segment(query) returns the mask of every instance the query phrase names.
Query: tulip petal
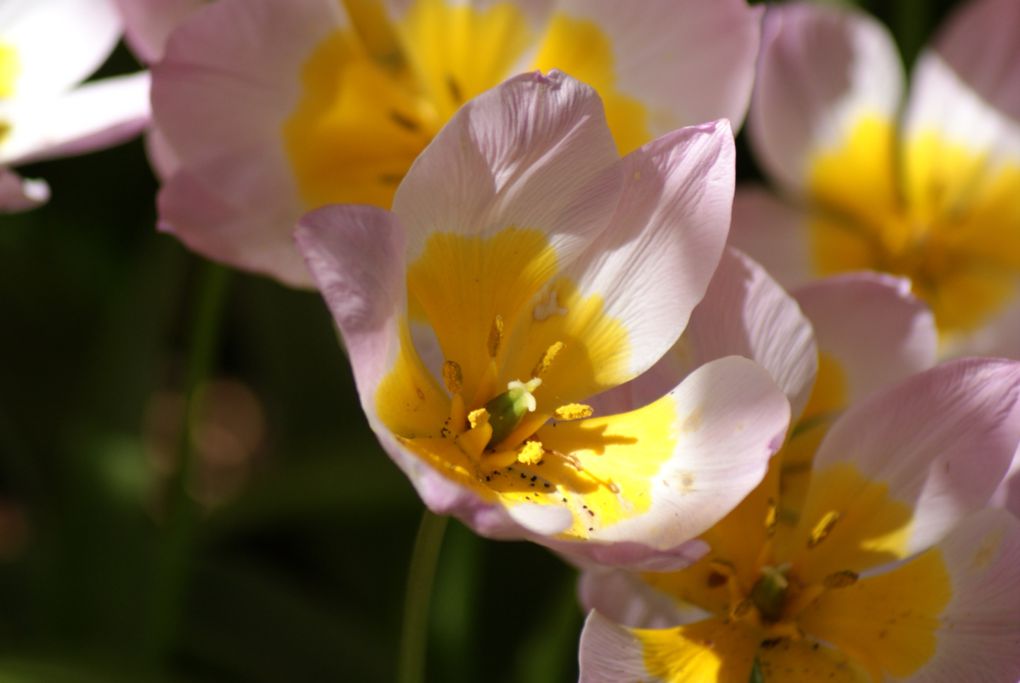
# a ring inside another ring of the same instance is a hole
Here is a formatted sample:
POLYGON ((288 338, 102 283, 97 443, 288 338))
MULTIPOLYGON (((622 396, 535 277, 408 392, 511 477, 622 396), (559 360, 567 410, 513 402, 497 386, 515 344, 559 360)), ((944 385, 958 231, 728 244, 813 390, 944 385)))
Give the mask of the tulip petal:
POLYGON ((582 631, 580 649, 580 682, 585 683, 636 683, 652 680, 674 683, 685 681, 713 681, 717 683, 745 683, 749 680, 759 640, 757 634, 719 619, 713 619, 669 629, 656 630, 630 629, 618 626, 596 612, 591 612, 582 631))
MULTIPOLYGON (((733 138, 726 121, 678 130, 645 146, 622 160, 623 194, 608 227, 590 242, 586 251, 549 284, 549 290, 557 295, 558 310, 549 315, 531 315, 516 331, 510 347, 520 350, 507 363, 525 374, 549 346, 561 340, 565 345, 551 368, 544 374, 542 392, 562 403, 579 401, 638 376, 654 364, 678 339, 695 307, 704 296, 722 252, 728 227, 733 177, 733 138), (602 303, 601 316, 588 315, 583 308, 571 304, 560 277, 575 286, 580 300, 599 299, 602 303)), ((682 377, 674 377, 654 398, 675 387, 682 377)))
MULTIPOLYGON (((526 368, 509 367, 501 385, 495 378, 485 379, 490 356, 485 352, 497 317, 504 322, 508 341, 532 318, 539 305, 534 299, 557 271, 565 269, 609 223, 621 192, 620 165, 596 95, 590 88, 557 72, 548 75, 528 74, 516 77, 465 105, 413 165, 394 198, 394 212, 401 216, 408 234, 409 287, 413 320, 429 320, 446 358, 462 366, 466 397, 477 396, 483 402, 503 389, 507 380, 525 379, 546 348, 523 359, 526 368)), ((602 302, 568 300, 567 292, 562 292, 552 310, 574 305, 599 317, 602 302)), ((515 352, 512 343, 499 343, 492 350, 501 364, 505 354, 515 352)))
POLYGON ((1015 588, 1020 580, 1020 522, 1001 510, 983 510, 964 520, 937 546, 883 573, 865 578, 848 587, 825 592, 802 616, 802 624, 815 635, 834 645, 866 665, 876 679, 889 677, 945 683, 966 680, 1014 681, 1020 678, 1020 650, 1016 646, 1020 633, 1020 595, 1015 588))
POLYGON ((695 0, 660 0, 638 3, 621 3, 610 0, 569 0, 558 4, 534 64, 539 69, 558 68, 595 87, 605 101, 608 121, 621 152, 629 152, 651 139, 679 127, 725 117, 738 129, 743 119, 749 98, 759 40, 761 8, 751 8, 742 0, 729 0, 706 3, 695 0))
POLYGON ((192 12, 206 4, 206 0, 114 0, 123 18, 125 27, 125 38, 132 50, 142 62, 149 64, 157 61, 162 57, 167 39, 172 31, 192 12))
POLYGON ((0 10, 0 49, 10 49, 14 66, 13 81, 8 88, 0 87, 0 96, 25 100, 46 100, 69 89, 90 75, 104 62, 118 41, 122 27, 120 18, 112 0, 30 0, 19 2, 7 2, 0 10))
MULTIPOLYGON (((903 88, 903 70, 892 38, 884 27, 866 14, 842 7, 799 2, 770 7, 765 16, 757 79, 749 116, 751 137, 757 156, 774 180, 794 195, 804 194, 808 185, 814 156, 823 151, 840 147, 862 120, 874 120, 887 124, 895 123, 903 88)), ((886 155, 891 159, 891 146, 886 155)))
POLYGON ((812 478, 793 543, 793 563, 803 581, 820 581, 832 573, 847 570, 859 572, 882 563, 906 557, 935 543, 964 516, 985 505, 1006 473, 1020 441, 1020 363, 990 359, 972 359, 948 363, 915 376, 852 407, 830 428, 815 458, 812 478))
POLYGON ((591 402, 600 413, 615 407, 643 405, 666 392, 700 364, 728 355, 738 355, 750 358, 766 369, 791 401, 791 414, 799 417, 810 394, 817 366, 817 352, 810 324, 794 300, 756 263, 736 249, 726 249, 705 296, 694 311, 689 324, 680 340, 648 371, 627 384, 609 391, 591 402))
MULTIPOLYGON (((406 314, 404 264, 404 233, 392 214, 373 207, 334 206, 318 210, 303 217, 296 233, 298 245, 341 331, 350 356, 363 410, 383 447, 409 478, 428 507, 439 514, 455 514, 478 531, 490 535, 525 535, 526 531, 511 519, 501 506, 482 500, 476 493, 441 474, 410 452, 394 438, 376 399, 379 385, 395 366, 405 364, 416 381, 408 395, 395 398, 394 402, 407 401, 426 407, 448 405, 448 399, 419 360, 401 327, 401 321, 406 314), (420 405, 414 395, 422 391, 420 405)), ((442 421, 446 414, 435 413, 426 419, 442 421)))
POLYGON ((827 278, 794 290, 793 295, 813 326, 819 349, 836 366, 845 389, 842 396, 829 398, 825 403, 840 408, 853 404, 882 386, 887 386, 932 366, 935 361, 938 340, 931 311, 910 293, 910 283, 903 279, 876 273, 857 273, 827 278))
POLYGON ((0 152, 0 163, 21 163, 83 153, 111 145, 138 134, 149 121, 149 73, 142 73, 105 79, 88 83, 43 103, 26 103, 13 109, 10 115, 11 128, 0 152))
POLYGON ((744 185, 737 188, 734 200, 732 224, 729 236, 729 244, 739 249, 762 265, 779 284, 789 289, 808 283, 818 276, 812 261, 809 227, 810 215, 806 210, 787 203, 765 188, 757 185, 744 185))
MULTIPOLYGON (((537 435, 550 451, 571 454, 584 507, 569 535, 589 540, 585 543, 570 542, 554 545, 557 550, 614 564, 625 563, 612 555, 614 543, 634 543, 648 545, 648 551, 672 549, 700 534, 724 517, 763 479, 770 456, 780 447, 789 417, 789 404, 765 371, 747 359, 729 357, 705 364, 686 378, 673 392, 651 405, 620 415, 547 425, 537 435), (668 409, 674 417, 668 421, 661 416, 668 409)), ((627 555, 626 564, 638 565, 634 555, 627 555)))
POLYGON ((49 186, 43 180, 33 179, 24 179, 12 170, 0 167, 0 213, 12 213, 28 210, 44 204, 48 201, 50 194, 49 186))
MULTIPOLYGON (((171 34, 164 59, 153 67, 152 101, 155 124, 186 178, 178 182, 217 200, 201 202, 230 208, 229 217, 219 212, 204 214, 197 208, 170 201, 182 193, 177 189, 165 188, 161 222, 199 251, 207 244, 223 244, 223 239, 203 234, 213 230, 225 235, 250 225, 251 239, 265 251, 281 253, 292 246, 291 230, 306 207, 299 194, 281 130, 299 100, 302 69, 313 47, 347 22, 340 5, 313 0, 299 0, 283 3, 272 0, 222 0, 194 12, 171 34), (229 225, 217 225, 218 220, 229 220, 229 225), (266 246, 274 238, 276 246, 266 246)), ((308 285, 309 275, 294 273, 291 265, 299 258, 287 259, 279 270, 259 255, 250 257, 244 239, 230 236, 237 246, 202 253, 242 268, 266 270, 287 283, 308 285)))

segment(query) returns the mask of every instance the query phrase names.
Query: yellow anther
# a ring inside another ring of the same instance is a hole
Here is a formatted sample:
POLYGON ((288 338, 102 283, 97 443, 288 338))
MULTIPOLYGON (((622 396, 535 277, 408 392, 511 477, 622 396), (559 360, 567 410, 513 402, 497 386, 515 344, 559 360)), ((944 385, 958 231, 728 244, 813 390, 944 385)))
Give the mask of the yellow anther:
POLYGON ((807 548, 813 548, 819 544, 827 538, 839 520, 841 516, 838 511, 829 511, 823 516, 811 531, 808 538, 807 543, 807 548))
POLYGON ((857 573, 850 570, 845 570, 836 572, 825 577, 822 584, 827 588, 843 588, 855 584, 859 578, 857 573))
POLYGON ((481 425, 489 424, 489 412, 484 408, 479 408, 468 413, 468 421, 471 428, 474 429, 481 425))
POLYGON ((529 440, 517 451, 517 461, 525 465, 537 465, 542 461, 544 454, 544 449, 539 441, 529 440))
POLYGON ((591 417, 593 413, 592 407, 584 404, 574 403, 570 403, 556 408, 554 412, 555 417, 560 420, 576 420, 591 417))
POLYGON ((765 519, 765 527, 767 535, 771 537, 775 534, 777 519, 777 505, 774 499, 770 498, 767 504, 765 519))
POLYGON ((465 454, 476 461, 480 459, 492 435, 492 427, 489 423, 489 414, 483 407, 470 412, 468 418, 470 429, 456 436, 456 443, 465 454))
POLYGON ((462 370, 458 363, 447 359, 442 366, 442 376, 446 387, 450 394, 459 394, 462 388, 463 380, 462 370))
POLYGON ((504 333, 504 322, 502 316, 497 314, 494 319, 488 335, 487 346, 488 355, 492 358, 496 358, 500 350, 502 344, 504 333))
POLYGON ((563 342, 557 341, 550 345, 543 354, 543 355, 532 371, 531 376, 536 378, 540 377, 548 370, 556 356, 561 352, 564 347, 563 342))

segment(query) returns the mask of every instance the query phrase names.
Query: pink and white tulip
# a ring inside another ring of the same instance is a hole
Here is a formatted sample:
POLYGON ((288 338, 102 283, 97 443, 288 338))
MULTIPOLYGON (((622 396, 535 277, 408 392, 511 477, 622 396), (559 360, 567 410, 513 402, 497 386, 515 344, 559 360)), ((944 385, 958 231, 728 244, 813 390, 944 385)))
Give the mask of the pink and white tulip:
POLYGON ((46 202, 50 190, 43 180, 24 180, 11 168, 18 165, 56 157, 79 154, 115 144, 140 132, 149 118, 148 73, 140 73, 81 84, 108 56, 118 41, 123 26, 112 0, 36 0, 7 2, 0 6, 0 212, 22 211, 46 202))
MULTIPOLYGON (((679 126, 725 117, 737 124, 743 120, 752 82, 761 11, 742 0, 649 0, 624 4, 611 0, 529 0, 522 2, 439 0, 219 0, 191 14, 169 38, 164 59, 154 67, 153 99, 158 166, 170 173, 159 196, 160 224, 202 255, 248 270, 267 274, 293 286, 312 286, 311 276, 292 246, 292 227, 303 213, 328 203, 360 203, 390 208, 396 188, 416 157, 463 102, 526 69, 560 69, 592 85, 602 96, 618 147, 625 153, 679 126)), ((138 6, 148 0, 120 0, 138 6)))
POLYGON ((309 214, 301 222, 297 242, 345 338, 364 410, 385 449, 411 479, 428 508, 456 516, 483 535, 534 539, 569 554, 615 564, 648 567, 682 566, 697 557, 704 547, 686 542, 716 522, 760 481, 772 453, 781 445, 789 417, 789 403, 765 370, 745 358, 726 357, 701 365, 658 400, 621 414, 600 414, 587 400, 644 373, 676 342, 705 292, 722 255, 728 227, 734 167, 732 134, 725 121, 677 130, 620 158, 594 90, 560 73, 521 75, 466 104, 415 162, 397 191, 392 212, 369 206, 331 206, 309 214))
POLYGON ((1015 0, 972 0, 955 13, 916 61, 907 91, 902 65, 891 36, 879 23, 854 8, 794 2, 770 8, 765 17, 758 75, 749 115, 751 141, 757 157, 777 187, 778 196, 759 187, 739 190, 734 207, 733 243, 764 264, 787 288, 823 275, 872 269, 911 278, 913 292, 931 306, 940 332, 940 355, 988 354, 1020 358, 1020 184, 1020 11, 1015 0))
POLYGON ((1020 440, 1020 363, 993 359, 967 359, 936 367, 864 399, 835 421, 811 461, 809 482, 793 506, 783 482, 788 461, 781 456, 762 485, 718 525, 701 537, 712 548, 698 564, 674 573, 591 572, 584 579, 581 599, 598 610, 590 615, 580 642, 582 682, 689 681, 743 682, 749 680, 926 681, 947 683, 964 680, 1015 682, 1020 678, 1020 597, 1015 588, 1020 578, 1020 522, 1004 511, 983 509, 1007 470, 1020 440))

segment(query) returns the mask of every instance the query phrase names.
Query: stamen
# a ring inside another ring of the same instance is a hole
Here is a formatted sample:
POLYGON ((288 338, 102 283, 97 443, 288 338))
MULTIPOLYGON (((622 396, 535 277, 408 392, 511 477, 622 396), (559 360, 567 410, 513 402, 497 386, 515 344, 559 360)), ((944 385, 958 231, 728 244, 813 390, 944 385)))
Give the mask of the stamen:
POLYGON ((529 440, 518 450, 516 460, 525 465, 536 465, 540 463, 544 456, 544 449, 539 441, 529 440))
POLYGON ((847 587, 856 583, 859 577, 857 573, 850 570, 845 570, 836 572, 825 577, 822 584, 827 588, 835 589, 847 587))
POLYGON ((775 499, 769 498, 766 511, 765 520, 765 527, 768 538, 774 536, 776 530, 777 520, 777 505, 775 499))
POLYGON ((489 422, 490 416, 488 412, 485 408, 480 408, 470 412, 468 415, 468 420, 471 428, 474 429, 481 425, 488 424, 489 422))
POLYGON ((807 547, 811 549, 815 547, 827 538, 842 515, 838 511, 833 510, 826 513, 822 517, 812 530, 807 541, 807 547))
POLYGON ((463 452, 474 460, 478 461, 491 438, 493 429, 489 422, 489 413, 482 407, 470 412, 467 419, 471 428, 456 437, 456 442, 463 452))
POLYGON ((450 360, 446 360, 443 365, 442 370, 442 375, 446 388, 451 395, 458 394, 462 390, 463 378, 462 370, 458 363, 450 360))
POLYGON ((569 403, 555 409, 554 414, 557 419, 566 421, 582 419, 591 417, 593 413, 592 407, 588 405, 576 403, 569 403))
POLYGON ((487 345, 488 355, 492 358, 496 358, 502 345, 504 333, 504 322, 502 316, 497 314, 494 319, 493 323, 488 336, 487 345))
POLYGON ((532 371, 531 376, 534 378, 542 377, 544 373, 548 370, 556 356, 560 353, 564 347, 563 342, 557 341, 550 345, 543 354, 543 355, 532 371))

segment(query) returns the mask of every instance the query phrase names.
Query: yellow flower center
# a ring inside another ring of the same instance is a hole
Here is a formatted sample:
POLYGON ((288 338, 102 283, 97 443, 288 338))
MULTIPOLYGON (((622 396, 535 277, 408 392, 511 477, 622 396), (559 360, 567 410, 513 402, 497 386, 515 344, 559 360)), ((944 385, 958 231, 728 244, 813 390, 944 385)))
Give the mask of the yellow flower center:
MULTIPOLYGON (((416 0, 396 23, 391 23, 380 10, 381 3, 364 0, 344 0, 354 27, 334 32, 316 46, 302 68, 298 103, 282 126, 284 146, 295 176, 300 197, 309 207, 332 203, 367 203, 390 209, 394 192, 413 161, 450 117, 467 101, 527 67, 521 61, 530 50, 536 51, 531 67, 547 71, 556 67, 596 87, 604 101, 608 120, 620 150, 627 153, 649 140, 648 113, 640 102, 617 89, 616 58, 611 40, 593 23, 557 15, 551 18, 544 36, 537 35, 517 3, 493 2, 484 8, 441 0, 416 0)), ((0 98, 3 93, 3 58, 0 52, 0 98)))
POLYGON ((869 116, 859 122, 841 147, 819 154, 813 161, 809 189, 816 206, 811 223, 813 262, 821 275, 868 268, 910 277, 915 294, 930 304, 942 333, 965 332, 979 327, 1010 302, 1020 281, 1020 212, 1014 198, 1020 194, 1020 165, 1002 163, 931 133, 918 134, 899 147, 893 123, 869 116))
MULTIPOLYGON (((534 504, 567 508, 573 523, 562 534, 568 538, 582 538, 646 512, 652 504, 656 476, 675 455, 684 430, 672 395, 626 414, 598 416, 584 400, 631 378, 631 344, 626 326, 609 314, 598 293, 584 293, 561 270, 558 256, 547 235, 538 230, 510 227, 485 235, 434 233, 413 250, 407 272, 408 318, 401 330, 400 349, 389 373, 381 380, 374 397, 378 417, 406 449, 432 468, 486 500, 511 507, 534 504), (429 348, 434 368, 427 367, 418 349, 429 348)), ((680 472, 667 485, 687 490, 698 487, 697 473, 680 472)))

